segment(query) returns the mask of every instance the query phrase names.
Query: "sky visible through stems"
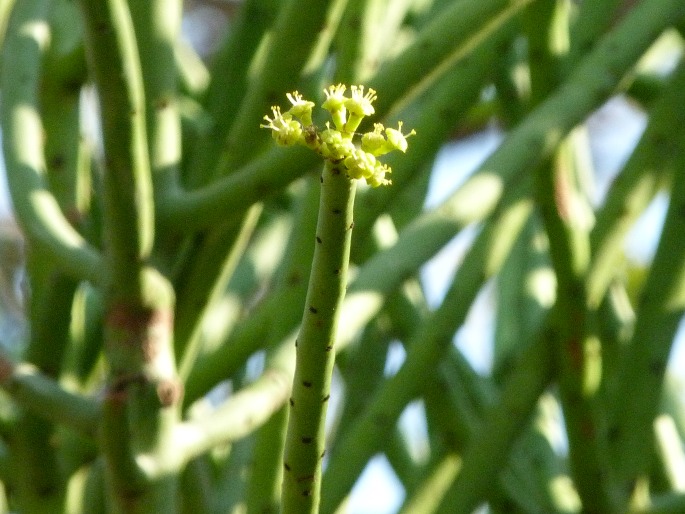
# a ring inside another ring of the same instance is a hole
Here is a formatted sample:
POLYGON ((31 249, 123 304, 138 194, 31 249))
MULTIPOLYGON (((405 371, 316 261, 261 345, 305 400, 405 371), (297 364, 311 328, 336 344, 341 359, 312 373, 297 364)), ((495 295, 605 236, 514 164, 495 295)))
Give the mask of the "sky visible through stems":
MULTIPOLYGON (((615 175, 629 155, 645 127, 645 116, 621 98, 614 98, 588 120, 595 172, 594 197, 596 203, 600 203, 615 175)), ((437 205, 465 180, 501 142, 503 135, 496 127, 445 146, 436 159, 426 202, 427 207, 437 205)), ((403 500, 403 492, 386 459, 380 455, 370 461, 352 492, 349 507, 349 514, 389 514, 397 511, 403 500)), ((479 373, 489 373, 494 332, 494 304, 492 286, 488 286, 478 296, 465 323, 455 336, 455 343, 479 373)), ((421 271, 428 303, 433 307, 440 304, 454 272, 477 233, 477 229, 470 227, 442 249, 421 271)), ((626 255, 640 265, 649 264, 654 254, 668 204, 668 196, 659 194, 631 231, 626 240, 626 255)), ((420 402, 413 402, 404 413, 399 423, 413 436, 413 450, 420 452, 425 434, 424 418, 420 402)), ((685 331, 681 323, 668 368, 679 377, 685 377, 685 331)), ((392 373, 398 369, 404 357, 404 352, 398 343, 391 352, 386 371, 392 373)))
MULTIPOLYGON (((594 163, 596 170, 595 199, 599 202, 609 186, 614 175, 630 153, 645 126, 645 117, 621 98, 615 98, 588 120, 594 163)), ((430 206, 436 205, 453 191, 497 147, 503 136, 494 126, 485 131, 445 146, 436 159, 426 204, 430 206)), ((353 490, 349 506, 349 514, 382 514, 396 512, 403 499, 403 492, 384 457, 375 457, 369 464, 353 490)), ((464 325, 455 336, 455 342, 479 373, 488 373, 490 368, 492 341, 494 332, 492 287, 488 286, 479 295, 464 325)), ((453 273, 478 231, 474 227, 465 230, 424 266, 422 275, 428 302, 433 307, 439 305, 453 273)), ((630 233, 626 241, 626 254, 638 264, 648 264, 653 257, 668 203, 667 195, 659 194, 630 233)), ((402 428, 410 433, 416 451, 421 452, 425 430, 421 403, 415 402, 407 408, 400 421, 402 428)), ((682 321, 670 362, 670 372, 685 381, 685 328, 682 321)), ((9 197, 4 166, 0 161, 0 224, 13 224, 9 197)), ((391 374, 399 367, 404 357, 404 351, 397 344, 386 370, 391 374)))
MULTIPOLYGON (((644 115, 619 98, 613 100, 589 119, 594 164, 596 168, 595 200, 601 200, 616 172, 629 154, 645 126, 644 115)), ((502 139, 502 135, 494 126, 485 131, 445 146, 436 159, 426 204, 431 207, 438 204, 453 190, 494 150, 502 139)), ((368 465, 352 492, 349 507, 350 514, 381 514, 395 512, 403 500, 403 492, 384 457, 375 457, 368 465)), ((494 313, 491 287, 486 287, 476 301, 464 325, 455 336, 455 343, 480 373, 487 373, 490 368, 494 313)), ((432 307, 439 305, 453 273, 477 233, 477 229, 471 228, 464 231, 426 264, 422 273, 427 299, 432 307)), ((667 207, 668 198, 661 193, 636 224, 626 240, 626 254, 640 264, 648 264, 653 256, 667 207)), ((400 420, 401 425, 412 435, 413 449, 418 452, 422 451, 425 433, 421 403, 415 401, 407 409, 400 420)), ((670 369, 680 377, 685 376, 685 358, 684 331, 681 325, 671 358, 670 369)), ((11 206, 8 193, 4 166, 0 161, 0 223, 12 223, 11 206)), ((390 374, 398 369, 405 355, 399 343, 391 353, 386 370, 390 374)))
MULTIPOLYGON (((645 126, 645 116, 621 99, 614 99, 588 120, 597 181, 595 199, 599 202, 616 172, 627 157, 645 126)), ((486 131, 447 145, 440 153, 436 161, 426 206, 436 205, 462 182, 496 147, 502 139, 502 134, 494 127, 486 131)), ((403 499, 403 493, 384 457, 375 457, 369 464, 353 490, 348 508, 350 514, 383 514, 396 512, 403 499)), ((455 336, 455 343, 480 373, 487 373, 490 367, 494 317, 492 287, 486 287, 476 301, 464 325, 455 336)), ((453 272, 467 250, 478 229, 468 229, 436 255, 423 269, 422 276, 428 301, 431 306, 439 305, 453 272)), ((635 226, 626 241, 626 254, 640 264, 649 263, 652 259, 669 199, 661 193, 635 226)), ((421 403, 415 402, 408 407, 400 420, 402 427, 412 434, 413 450, 421 453, 425 434, 421 403)), ((682 379, 685 375, 685 333, 682 322, 670 360, 670 370, 682 379)), ((0 223, 13 224, 7 188, 4 166, 0 159, 0 223)), ((392 373, 399 367, 405 355, 399 344, 394 346, 385 371, 392 373)), ((194 31, 193 20, 185 20, 184 31, 191 41, 209 32, 203 24, 205 30, 194 31)), ((208 45, 212 42, 192 41, 195 46, 208 45)), ((214 27, 215 31, 220 32, 222 27, 214 27)), ((195 23, 204 24, 204 20, 195 23)))

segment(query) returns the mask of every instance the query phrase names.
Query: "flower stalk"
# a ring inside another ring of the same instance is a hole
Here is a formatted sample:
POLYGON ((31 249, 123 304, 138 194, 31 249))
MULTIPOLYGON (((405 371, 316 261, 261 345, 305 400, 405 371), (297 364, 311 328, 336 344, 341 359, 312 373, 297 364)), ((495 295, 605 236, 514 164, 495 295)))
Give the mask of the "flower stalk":
POLYGON ((346 288, 351 241, 356 180, 363 179, 372 187, 391 184, 386 177, 392 170, 376 158, 395 150, 406 152, 408 136, 415 133, 403 134, 401 122, 397 129, 387 129, 381 124, 375 124, 374 131, 362 135, 359 143, 354 142, 356 131, 364 117, 374 114, 373 102, 377 94, 372 88, 365 91, 363 86, 352 86, 348 97, 346 85, 338 84, 324 90, 326 98, 321 107, 330 113, 333 125, 328 122, 324 130, 319 130, 312 122, 313 102, 305 100, 297 91, 286 95, 292 106, 286 113, 277 106, 272 106, 272 117, 264 116, 266 123, 260 126, 271 130, 275 142, 282 146, 305 145, 325 159, 320 180, 321 190, 313 262, 300 332, 296 343, 297 353, 283 463, 284 473, 282 499, 283 514, 317 513, 319 508, 322 468, 321 464, 325 453, 325 417, 330 396, 337 328, 346 288))

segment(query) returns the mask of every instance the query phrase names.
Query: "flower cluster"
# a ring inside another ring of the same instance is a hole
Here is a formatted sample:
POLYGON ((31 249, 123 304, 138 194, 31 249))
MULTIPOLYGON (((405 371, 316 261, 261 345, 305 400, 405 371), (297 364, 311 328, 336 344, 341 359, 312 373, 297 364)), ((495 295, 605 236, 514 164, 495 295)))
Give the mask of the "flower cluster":
POLYGON ((292 106, 288 111, 284 112, 277 106, 272 106, 272 117, 263 116, 267 123, 259 126, 272 130, 272 136, 280 146, 304 145, 319 153, 323 158, 346 172, 351 179, 365 179, 370 186, 375 187, 392 183, 385 176, 391 172, 391 168, 376 158, 395 150, 406 152, 408 146, 407 137, 415 134, 414 129, 406 134, 402 134, 402 122, 398 123, 398 129, 386 128, 380 123, 374 124, 374 131, 362 134, 358 142, 354 141, 355 132, 364 117, 374 113, 373 103, 376 98, 376 92, 370 88, 365 92, 363 86, 350 86, 350 97, 345 95, 347 89, 345 85, 339 83, 324 90, 326 98, 321 107, 329 112, 333 123, 333 128, 328 121, 324 130, 320 130, 312 123, 312 113, 315 103, 306 100, 296 91, 286 95, 292 106))

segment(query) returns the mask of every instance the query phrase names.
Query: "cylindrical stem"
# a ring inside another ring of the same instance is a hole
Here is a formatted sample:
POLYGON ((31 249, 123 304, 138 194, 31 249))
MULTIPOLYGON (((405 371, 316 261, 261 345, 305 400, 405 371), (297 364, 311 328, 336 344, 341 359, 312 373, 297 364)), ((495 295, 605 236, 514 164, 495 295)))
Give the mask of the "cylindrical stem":
POLYGON ((340 308, 345 292, 351 239, 355 182, 337 167, 327 164, 321 176, 321 196, 316 236, 315 251, 300 335, 297 341, 297 361, 290 406, 290 413, 284 459, 283 514, 314 514, 318 512, 321 480, 321 463, 324 453, 324 427, 335 354, 334 347, 340 308))

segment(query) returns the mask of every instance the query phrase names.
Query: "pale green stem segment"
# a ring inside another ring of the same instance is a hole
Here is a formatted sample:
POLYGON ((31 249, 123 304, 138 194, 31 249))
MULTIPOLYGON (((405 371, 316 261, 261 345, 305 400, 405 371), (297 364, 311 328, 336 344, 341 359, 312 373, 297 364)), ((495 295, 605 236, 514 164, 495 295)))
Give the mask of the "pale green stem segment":
POLYGON ((114 296, 134 299, 139 298, 143 280, 141 263, 148 257, 152 247, 154 219, 150 170, 145 123, 144 89, 134 30, 127 3, 121 0, 81 1, 84 18, 89 67, 98 88, 100 103, 106 171, 103 180, 105 221, 108 247, 108 262, 114 296))
POLYGON ((51 421, 69 426, 87 436, 91 436, 96 430, 100 410, 99 406, 95 400, 63 389, 59 384, 34 366, 26 363, 16 365, 5 353, 0 353, 0 385, 12 398, 19 405, 51 421))
MULTIPOLYGON (((615 399, 630 399, 623 410, 612 404, 611 421, 613 455, 622 485, 633 485, 640 476, 647 473, 654 446, 654 422, 662 392, 664 375, 676 332, 685 312, 685 215, 685 176, 682 171, 685 166, 685 145, 678 137, 672 146, 674 174, 669 208, 649 275, 642 289, 632 341, 620 362, 620 375, 623 379, 617 388, 615 399)), ((667 95, 682 93, 685 69, 681 66, 667 95)), ((679 107, 672 110, 676 121, 679 107)))
POLYGON ((55 198, 47 186, 44 150, 44 132, 39 108, 38 89, 40 78, 40 63, 49 42, 50 35, 47 19, 50 6, 48 1, 19 1, 14 8, 3 49, 1 86, 3 93, 2 111, 3 153, 7 170, 8 183, 18 221, 33 246, 47 252, 59 268, 72 276, 89 280, 95 283, 101 282, 104 276, 101 256, 71 226, 61 211, 55 198))
POLYGON ((338 168, 327 161, 321 177, 321 195, 314 256, 300 334, 296 343, 297 349, 296 367, 292 395, 290 399, 290 413, 283 466, 284 474, 282 497, 282 513, 287 514, 313 514, 318 512, 322 470, 321 465, 325 446, 324 431, 335 353, 334 347, 340 308, 345 293, 353 222, 353 206, 356 183, 338 168))
MULTIPOLYGON (((585 510, 589 512, 614 512, 611 478, 606 445, 606 428, 601 411, 599 391, 602 369, 600 340, 593 331, 592 320, 587 308, 585 282, 590 262, 590 229, 595 218, 582 187, 583 175, 588 173, 586 161, 587 143, 581 128, 577 128, 559 143, 553 158, 534 169, 534 195, 543 224, 548 236, 550 257, 557 281, 557 298, 551 317, 550 339, 555 348, 556 371, 569 445, 569 458, 571 475, 585 510)), ((563 57, 568 55, 570 45, 568 29, 570 15, 567 2, 559 1, 533 5, 528 11, 527 21, 531 54, 539 57, 531 64, 531 97, 534 104, 543 100, 558 84, 558 79, 563 73, 563 57)))
POLYGON ((175 62, 175 47, 178 42, 183 3, 179 0, 153 0, 144 2, 130 2, 131 16, 138 39, 144 42, 139 48, 146 109, 147 136, 153 185, 156 193, 161 196, 178 187, 177 183, 181 158, 181 131, 177 92, 177 68, 175 62))
POLYGON ((130 514, 153 512, 176 512, 176 481, 180 463, 171 439, 177 418, 180 387, 176 379, 172 342, 174 293, 167 279, 147 265, 154 239, 154 208, 145 121, 144 88, 135 32, 126 0, 80 1, 84 20, 89 65, 99 93, 106 170, 103 179, 103 209, 110 280, 105 291, 106 317, 104 327, 104 339, 109 375, 103 400, 100 444, 105 457, 107 481, 112 502, 112 511, 130 514))

